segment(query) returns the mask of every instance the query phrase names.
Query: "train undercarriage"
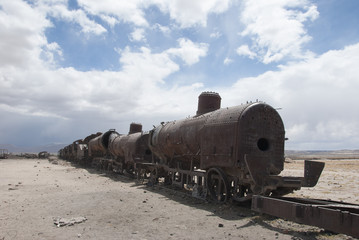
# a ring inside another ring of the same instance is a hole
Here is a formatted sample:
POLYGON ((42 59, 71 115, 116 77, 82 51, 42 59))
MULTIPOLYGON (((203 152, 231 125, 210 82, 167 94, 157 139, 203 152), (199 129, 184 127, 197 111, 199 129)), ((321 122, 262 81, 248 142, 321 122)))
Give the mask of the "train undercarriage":
POLYGON ((228 170, 215 167, 204 170, 198 169, 191 163, 186 166, 182 166, 179 161, 175 164, 145 163, 127 163, 107 158, 94 158, 92 162, 92 167, 103 170, 115 172, 121 174, 127 174, 141 182, 151 185, 159 184, 170 185, 180 189, 184 189, 192 192, 193 197, 205 199, 208 197, 211 201, 222 203, 232 200, 239 202, 244 202, 250 200, 255 195, 271 196, 276 197, 283 196, 303 187, 310 187, 316 185, 324 166, 322 162, 305 161, 304 177, 293 177, 264 175, 258 171, 259 167, 251 166, 247 163, 249 171, 246 173, 228 175, 228 170))

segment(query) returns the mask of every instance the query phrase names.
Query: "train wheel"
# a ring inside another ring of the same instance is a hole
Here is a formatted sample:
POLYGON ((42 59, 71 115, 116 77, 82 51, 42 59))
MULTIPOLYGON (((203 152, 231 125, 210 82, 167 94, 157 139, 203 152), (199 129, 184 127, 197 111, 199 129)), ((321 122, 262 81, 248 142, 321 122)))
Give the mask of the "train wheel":
POLYGON ((212 168, 208 170, 206 177, 206 181, 208 193, 213 200, 219 203, 223 203, 227 202, 230 196, 230 189, 228 181, 226 175, 221 169, 217 168, 212 168))
POLYGON ((153 186, 158 183, 158 172, 156 168, 155 168, 151 170, 150 173, 149 179, 147 185, 148 186, 153 186))

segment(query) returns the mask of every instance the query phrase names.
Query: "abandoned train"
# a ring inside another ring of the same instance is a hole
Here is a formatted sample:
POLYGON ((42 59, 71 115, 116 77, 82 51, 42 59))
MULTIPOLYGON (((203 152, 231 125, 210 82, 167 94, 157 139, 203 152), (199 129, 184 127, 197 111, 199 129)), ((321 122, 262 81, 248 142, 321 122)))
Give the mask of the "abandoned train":
POLYGON ((136 175, 140 179, 148 178, 149 183, 154 184, 161 181, 165 184, 169 184, 192 190, 192 194, 199 197, 209 197, 219 202, 224 202, 231 198, 237 201, 249 200, 254 195, 264 195, 279 196, 287 194, 302 187, 312 187, 316 185, 324 165, 324 163, 305 161, 304 177, 293 177, 279 176, 284 166, 284 151, 285 131, 281 117, 274 108, 262 102, 252 102, 232 107, 220 108, 221 98, 218 93, 210 92, 203 92, 199 97, 197 113, 194 117, 163 123, 148 132, 143 132, 140 124, 131 123, 129 134, 120 134, 112 129, 104 133, 93 134, 82 140, 78 140, 59 151, 60 157, 87 166, 94 166, 121 173, 125 172, 136 175))

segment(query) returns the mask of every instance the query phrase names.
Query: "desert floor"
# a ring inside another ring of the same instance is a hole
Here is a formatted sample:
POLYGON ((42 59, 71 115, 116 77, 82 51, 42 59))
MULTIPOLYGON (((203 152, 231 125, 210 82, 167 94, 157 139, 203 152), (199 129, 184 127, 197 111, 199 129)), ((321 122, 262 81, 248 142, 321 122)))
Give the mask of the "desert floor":
MULTIPOLYGON (((193 198, 184 194, 160 187, 148 187, 136 184, 133 180, 114 174, 108 174, 89 169, 76 168, 68 163, 60 160, 53 164, 47 160, 33 159, 8 159, 0 161, 0 240, 19 239, 352 239, 346 235, 330 233, 315 227, 307 226, 264 215, 259 215, 246 208, 232 204, 220 205, 193 198), (84 221, 70 226, 59 227, 54 224, 55 220, 60 218, 81 220, 81 216, 84 221)), ((297 191, 294 196, 339 200, 359 204, 359 160, 327 160, 325 169, 319 182, 315 188, 297 191)), ((303 161, 297 160, 290 160, 285 165, 284 175, 303 175, 303 161)))

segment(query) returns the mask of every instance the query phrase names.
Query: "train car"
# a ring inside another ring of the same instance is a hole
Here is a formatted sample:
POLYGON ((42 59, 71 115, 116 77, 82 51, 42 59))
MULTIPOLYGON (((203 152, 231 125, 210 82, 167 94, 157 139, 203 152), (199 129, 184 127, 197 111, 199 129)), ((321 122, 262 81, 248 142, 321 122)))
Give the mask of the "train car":
POLYGON ((110 130, 102 134, 97 133, 97 136, 88 141, 88 156, 86 164, 87 166, 91 166, 100 169, 112 170, 112 163, 111 165, 112 159, 110 154, 108 151, 109 142, 115 137, 121 135, 114 130, 116 129, 110 129, 110 130))
POLYGON ((262 102, 253 102, 226 108, 220 108, 221 97, 217 93, 205 92, 199 96, 198 109, 197 113, 194 117, 181 120, 164 123, 150 131, 150 148, 156 157, 156 164, 163 167, 170 175, 172 183, 177 182, 180 186, 193 184, 207 192, 212 198, 221 202, 233 198, 239 201, 250 199, 254 194, 267 195, 284 195, 305 186, 312 186, 316 184, 324 165, 320 163, 307 163, 305 169, 305 177, 281 177, 277 175, 283 170, 284 162, 284 151, 285 131, 281 117, 274 108, 262 102))
POLYGON ((115 160, 114 164, 117 166, 115 168, 117 172, 121 172, 124 170, 131 174, 135 174, 137 167, 136 165, 140 163, 145 163, 152 162, 152 155, 148 145, 149 139, 149 133, 142 133, 142 125, 135 123, 131 123, 130 130, 128 135, 120 135, 116 136, 110 140, 108 148, 115 160))
POLYGON ((91 134, 82 141, 76 141, 62 150, 61 155, 67 160, 83 158, 86 165, 122 173, 125 169, 129 173, 137 175, 144 178, 150 174, 150 183, 156 183, 161 179, 166 183, 193 190, 194 195, 201 197, 209 196, 219 202, 224 202, 231 198, 238 201, 245 201, 251 199, 253 195, 281 196, 304 187, 311 187, 315 186, 324 167, 324 163, 305 161, 304 177, 295 177, 279 176, 284 167, 284 152, 285 132, 283 122, 277 111, 269 105, 263 102, 251 102, 232 107, 221 108, 221 98, 218 93, 210 92, 203 92, 199 97, 197 113, 194 117, 163 123, 153 129, 148 133, 144 133, 140 124, 131 123, 129 134, 123 136, 112 129, 104 133, 91 134), (84 155, 76 153, 82 148, 83 146, 84 155), (85 155, 88 148, 88 156, 85 155))

